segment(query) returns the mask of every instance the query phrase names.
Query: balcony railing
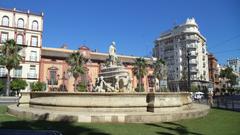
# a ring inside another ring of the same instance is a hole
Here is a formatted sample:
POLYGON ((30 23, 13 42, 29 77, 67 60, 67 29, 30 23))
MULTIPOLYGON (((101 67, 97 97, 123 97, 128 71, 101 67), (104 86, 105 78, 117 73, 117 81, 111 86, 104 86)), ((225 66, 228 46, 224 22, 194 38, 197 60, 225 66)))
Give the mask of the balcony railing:
POLYGON ((194 43, 190 44, 189 45, 188 43, 187 48, 192 49, 196 49, 197 47, 198 46, 194 43))
POLYGON ((195 64, 193 65, 197 64, 197 60, 190 60, 189 63, 191 64, 195 64))
POLYGON ((192 68, 194 67, 190 68, 190 72, 195 73, 199 72, 198 71, 198 69, 196 68, 192 68))
POLYGON ((186 36, 186 40, 198 40, 200 39, 196 36, 186 36))
POLYGON ((37 61, 37 56, 30 56, 30 59, 28 60, 33 61, 37 61))
POLYGON ((28 73, 27 76, 29 78, 37 78, 37 74, 35 73, 28 73))
POLYGON ((198 53, 194 51, 191 51, 190 53, 190 57, 197 57, 198 53))

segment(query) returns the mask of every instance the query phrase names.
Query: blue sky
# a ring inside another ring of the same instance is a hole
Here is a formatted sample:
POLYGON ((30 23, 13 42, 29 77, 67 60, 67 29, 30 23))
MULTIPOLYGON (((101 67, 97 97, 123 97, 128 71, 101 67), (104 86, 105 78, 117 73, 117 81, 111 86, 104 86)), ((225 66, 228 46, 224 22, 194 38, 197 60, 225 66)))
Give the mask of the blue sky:
POLYGON ((121 54, 143 56, 150 55, 154 44, 154 40, 159 36, 161 32, 165 31, 173 27, 174 23, 181 24, 189 17, 194 17, 199 25, 201 32, 207 39, 208 50, 216 55, 217 58, 221 64, 225 63, 228 58, 233 57, 240 57, 240 0, 20 0, 0 0, 0 7, 9 8, 16 8, 21 10, 25 10, 29 9, 35 12, 44 12, 44 21, 43 46, 52 47, 59 47, 64 43, 68 44, 69 48, 76 49, 83 44, 87 45, 92 50, 96 49, 101 52, 106 52, 111 42, 115 40, 117 47, 117 52, 121 54))

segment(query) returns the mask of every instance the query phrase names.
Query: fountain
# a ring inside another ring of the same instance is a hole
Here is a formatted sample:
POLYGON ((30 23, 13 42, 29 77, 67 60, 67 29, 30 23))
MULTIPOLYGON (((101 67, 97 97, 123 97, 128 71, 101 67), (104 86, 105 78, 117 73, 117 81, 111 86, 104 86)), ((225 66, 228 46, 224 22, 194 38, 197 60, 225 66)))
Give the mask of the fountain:
MULTIPOLYGON (((121 63, 116 53, 115 43, 113 42, 109 48, 109 57, 106 62, 106 63, 101 69, 99 76, 96 80, 96 85, 93 92, 38 92, 22 93, 19 103, 19 106, 14 105, 8 106, 8 112, 13 115, 23 118, 37 120, 86 122, 98 122, 131 123, 141 123, 164 122, 175 121, 183 119, 202 117, 206 115, 209 111, 209 107, 206 105, 196 104, 192 103, 190 92, 133 92, 132 87, 131 80, 127 71, 121 63)), ((156 89, 160 89, 159 84, 161 81, 156 80, 157 84, 156 89)))
POLYGON ((96 92, 128 92, 132 91, 132 86, 130 77, 128 72, 124 67, 116 54, 116 47, 115 42, 112 42, 112 43, 109 48, 109 57, 106 61, 106 63, 101 69, 99 76, 96 80, 96 86, 94 90, 96 92))

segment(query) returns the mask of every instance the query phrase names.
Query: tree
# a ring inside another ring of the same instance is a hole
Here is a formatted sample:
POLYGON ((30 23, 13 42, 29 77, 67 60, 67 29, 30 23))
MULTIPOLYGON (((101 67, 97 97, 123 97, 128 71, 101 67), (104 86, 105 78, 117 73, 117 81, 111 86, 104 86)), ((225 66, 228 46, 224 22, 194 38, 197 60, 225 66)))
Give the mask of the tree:
POLYGON ((42 91, 46 90, 46 83, 37 81, 38 82, 34 82, 30 84, 30 87, 32 91, 42 91))
POLYGON ((84 58, 82 54, 78 51, 79 52, 75 52, 69 55, 68 60, 67 58, 67 63, 68 63, 70 67, 68 71, 71 73, 72 73, 73 76, 75 80, 74 81, 74 91, 77 91, 77 80, 80 76, 81 75, 85 74, 85 70, 84 65, 86 62, 86 58, 84 58))
POLYGON ((162 75, 163 65, 165 65, 165 62, 161 59, 157 59, 157 61, 153 64, 154 72, 153 73, 154 77, 158 79, 159 80, 163 79, 162 78, 162 75))
POLYGON ((27 83, 25 80, 19 79, 13 79, 15 80, 11 81, 10 86, 13 91, 17 91, 17 94, 19 94, 19 91, 26 88, 28 84, 27 83))
POLYGON ((0 80, 0 90, 1 92, 4 88, 5 87, 3 82, 4 81, 0 80))
POLYGON ((194 85, 191 85, 191 89, 190 90, 191 92, 195 92, 199 91, 198 86, 194 85))
POLYGON ((8 96, 9 96, 10 86, 10 71, 14 68, 18 67, 22 58, 18 53, 21 49, 21 47, 17 45, 15 41, 12 39, 10 40, 8 40, 3 43, 3 44, 0 48, 1 55, 0 58, 0 65, 2 65, 6 66, 7 72, 7 76, 6 91, 5 95, 8 96))
POLYGON ((230 83, 231 87, 236 84, 237 84, 237 76, 233 73, 233 69, 229 67, 225 68, 227 69, 221 70, 220 75, 221 78, 227 78, 228 79, 228 83, 230 83))
POLYGON ((138 80, 138 82, 137 91, 141 91, 144 90, 144 84, 142 84, 142 79, 147 73, 147 69, 146 71, 147 66, 146 62, 144 58, 136 58, 134 65, 133 72, 135 76, 136 74, 136 76, 138 80))

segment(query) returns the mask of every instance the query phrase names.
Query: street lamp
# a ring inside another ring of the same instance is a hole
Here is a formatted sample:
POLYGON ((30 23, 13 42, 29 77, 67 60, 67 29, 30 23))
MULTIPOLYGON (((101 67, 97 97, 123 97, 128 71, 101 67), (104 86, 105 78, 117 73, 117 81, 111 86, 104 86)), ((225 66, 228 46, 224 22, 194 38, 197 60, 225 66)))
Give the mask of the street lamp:
POLYGON ((190 75, 191 77, 190 68, 190 54, 191 56, 189 49, 187 51, 187 58, 188 72, 188 88, 189 92, 191 88, 191 84, 190 75))

